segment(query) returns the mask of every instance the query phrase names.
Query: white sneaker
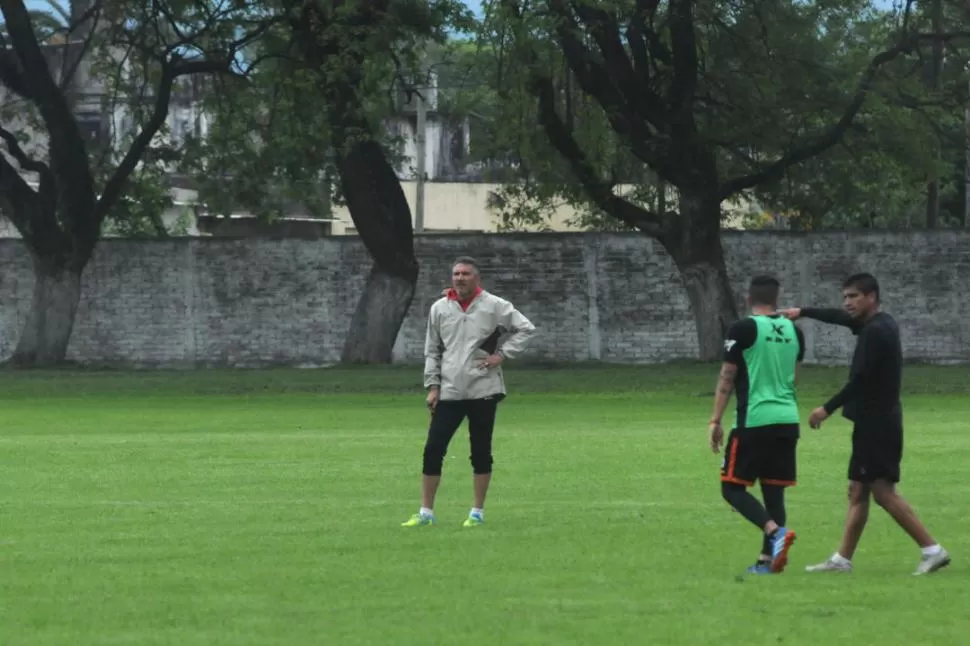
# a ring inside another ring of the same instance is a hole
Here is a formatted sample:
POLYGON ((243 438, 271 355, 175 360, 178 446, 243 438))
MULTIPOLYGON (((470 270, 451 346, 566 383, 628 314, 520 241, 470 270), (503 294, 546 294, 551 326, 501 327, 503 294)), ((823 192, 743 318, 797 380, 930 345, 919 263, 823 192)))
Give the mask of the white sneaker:
POLYGON ((945 549, 941 549, 938 553, 931 555, 923 555, 913 575, 919 575, 931 573, 949 565, 951 561, 950 555, 945 549))
POLYGON ((806 566, 806 571, 809 572, 852 572, 853 566, 851 562, 837 562, 831 557, 823 562, 818 564, 806 566))

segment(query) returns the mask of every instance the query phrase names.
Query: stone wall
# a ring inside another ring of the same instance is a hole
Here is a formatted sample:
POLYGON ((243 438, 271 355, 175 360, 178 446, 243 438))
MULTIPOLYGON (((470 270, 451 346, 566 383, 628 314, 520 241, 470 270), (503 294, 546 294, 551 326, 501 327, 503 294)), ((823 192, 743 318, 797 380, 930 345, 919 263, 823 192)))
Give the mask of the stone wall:
MULTIPOLYGON (((84 291, 68 356, 75 361, 149 366, 212 365, 250 366, 268 364, 319 365, 336 361, 370 260, 357 238, 341 237, 314 241, 190 238, 167 241, 105 240, 84 274, 84 291)), ((696 338, 688 301, 673 263, 657 243, 639 234, 499 234, 419 236, 416 244, 422 268, 418 292, 394 351, 399 361, 421 361, 426 312, 448 280, 452 258, 469 253, 483 264, 485 287, 514 302, 541 330, 529 354, 535 359, 563 361, 659 362, 696 356, 696 338)), ((970 360, 970 329, 960 285, 970 285, 970 231, 872 231, 795 234, 779 232, 725 232, 724 241, 731 277, 740 301, 750 276, 769 271, 784 283, 783 303, 839 306, 840 281, 851 272, 867 269, 880 278, 885 306, 901 323, 906 358, 942 362, 970 360)), ((10 356, 29 306, 33 281, 29 258, 19 241, 1 241, 0 246, 0 359, 10 356)), ((844 363, 854 338, 842 329, 805 322, 809 362, 844 363)))

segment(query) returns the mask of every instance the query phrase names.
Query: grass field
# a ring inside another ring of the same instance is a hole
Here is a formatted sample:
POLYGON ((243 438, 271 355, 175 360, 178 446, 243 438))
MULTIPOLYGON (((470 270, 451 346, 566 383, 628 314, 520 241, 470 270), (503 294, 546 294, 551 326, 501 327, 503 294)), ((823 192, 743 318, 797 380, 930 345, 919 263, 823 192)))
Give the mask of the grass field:
MULTIPOLYGON (((817 432, 805 429, 800 447, 800 484, 789 496, 790 524, 799 534, 789 569, 781 576, 738 579, 760 547, 760 536, 719 498, 719 459, 707 448, 706 429, 717 366, 678 365, 648 367, 508 368, 509 398, 501 405, 495 443, 495 474, 484 528, 460 527, 471 503, 467 436, 460 430, 446 460, 435 528, 400 528, 418 505, 420 457, 427 421, 419 368, 115 373, 0 373, 3 420, 0 438, 0 646, 115 644, 242 645, 622 644, 959 644, 970 625, 965 609, 970 547, 968 398, 970 368, 908 366, 905 376, 907 441, 901 489, 954 557, 953 566, 929 577, 912 577, 919 550, 876 508, 850 574, 806 574, 803 565, 825 559, 835 548, 843 519, 849 426, 839 417, 817 432)), ((801 397, 805 414, 841 386, 846 369, 807 368, 802 376, 801 397)))

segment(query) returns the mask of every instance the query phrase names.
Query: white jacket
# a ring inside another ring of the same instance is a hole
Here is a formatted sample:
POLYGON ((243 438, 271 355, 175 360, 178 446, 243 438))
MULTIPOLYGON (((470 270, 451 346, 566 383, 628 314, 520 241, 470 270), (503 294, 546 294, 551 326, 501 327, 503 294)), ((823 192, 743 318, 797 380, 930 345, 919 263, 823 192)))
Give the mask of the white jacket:
POLYGON ((424 387, 440 386, 440 400, 478 399, 506 393, 501 365, 490 369, 479 367, 480 362, 491 353, 501 354, 505 359, 511 359, 520 354, 536 331, 535 326, 508 301, 482 290, 464 312, 456 299, 443 297, 432 305, 428 318, 425 347, 424 387), (490 352, 480 346, 491 337, 494 344, 499 334, 512 334, 490 352))

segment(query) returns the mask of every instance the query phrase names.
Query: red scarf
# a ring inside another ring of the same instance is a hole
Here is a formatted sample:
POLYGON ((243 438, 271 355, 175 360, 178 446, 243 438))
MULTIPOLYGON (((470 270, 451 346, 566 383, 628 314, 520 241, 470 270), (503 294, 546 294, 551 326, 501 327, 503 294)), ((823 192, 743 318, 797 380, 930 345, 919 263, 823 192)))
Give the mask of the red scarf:
POLYGON ((450 300, 458 301, 462 311, 466 311, 475 298, 483 291, 479 286, 470 298, 464 300, 460 300, 456 291, 452 288, 448 290, 447 297, 450 300))

